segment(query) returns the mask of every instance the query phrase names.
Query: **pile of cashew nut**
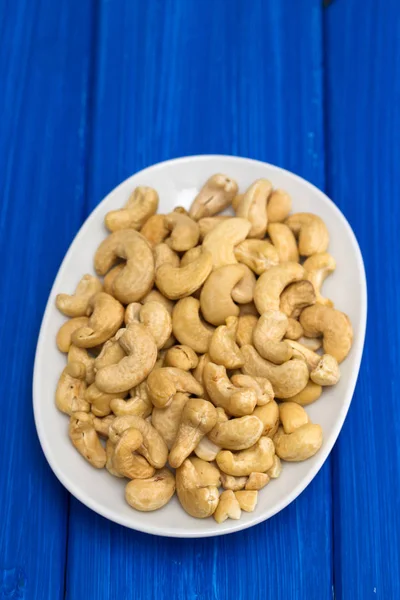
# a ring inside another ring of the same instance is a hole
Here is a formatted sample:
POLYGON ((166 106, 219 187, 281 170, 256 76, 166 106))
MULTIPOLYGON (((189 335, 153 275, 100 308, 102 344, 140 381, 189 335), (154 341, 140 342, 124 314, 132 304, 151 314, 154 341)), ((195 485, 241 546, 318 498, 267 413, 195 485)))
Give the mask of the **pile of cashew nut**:
POLYGON ((291 213, 291 197, 264 179, 257 180, 241 195, 235 180, 218 173, 206 182, 188 211, 180 207, 165 215, 157 214, 158 193, 150 187, 137 187, 124 208, 107 213, 104 224, 110 233, 95 251, 94 266, 98 277, 84 274, 73 295, 58 294, 56 307, 69 318, 58 331, 57 348, 68 356, 56 390, 56 406, 70 417, 69 436, 77 451, 96 468, 106 468, 112 476, 129 479, 124 492, 128 504, 139 511, 153 511, 166 505, 176 492, 184 511, 196 518, 214 517, 218 524, 255 509, 259 491, 280 475, 283 461, 305 461, 320 450, 324 437, 320 425, 311 422, 304 407, 320 398, 324 386, 336 385, 340 376, 339 365, 350 351, 353 336, 351 322, 320 292, 324 280, 336 267, 334 258, 327 252, 330 237, 323 219, 311 213, 291 213), (236 216, 219 213, 231 206, 236 216))

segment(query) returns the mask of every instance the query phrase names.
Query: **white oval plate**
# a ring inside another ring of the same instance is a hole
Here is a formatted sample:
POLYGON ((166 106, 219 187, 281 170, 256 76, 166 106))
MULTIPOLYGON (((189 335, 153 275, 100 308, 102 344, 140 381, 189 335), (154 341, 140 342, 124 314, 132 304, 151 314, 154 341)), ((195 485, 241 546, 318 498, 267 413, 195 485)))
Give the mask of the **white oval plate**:
POLYGON ((63 261, 49 297, 41 328, 36 352, 33 387, 33 397, 35 421, 41 445, 51 468, 64 486, 85 505, 112 521, 137 530, 158 535, 180 537, 204 537, 226 534, 250 527, 276 514, 296 498, 314 478, 329 454, 343 425, 353 394, 360 365, 365 335, 367 302, 366 281, 363 262, 358 244, 353 232, 342 213, 321 191, 303 179, 287 171, 265 163, 238 157, 205 155, 183 158, 158 164, 133 175, 117 187, 98 205, 85 222, 72 243, 63 261), (125 481, 111 476, 107 471, 94 469, 75 450, 68 437, 68 417, 57 410, 54 399, 57 380, 67 360, 57 349, 55 340, 58 329, 65 319, 55 307, 55 295, 60 292, 72 293, 82 274, 93 271, 92 261, 96 249, 107 234, 103 224, 105 214, 124 205, 134 187, 141 185, 153 186, 160 194, 159 213, 167 213, 180 204, 187 208, 208 177, 217 172, 222 172, 237 180, 242 191, 257 178, 269 178, 274 186, 287 190, 293 198, 293 211, 312 212, 322 217, 329 229, 331 241, 329 250, 337 261, 337 270, 324 283, 324 293, 334 301, 335 306, 348 314, 354 327, 354 343, 350 354, 341 366, 341 380, 335 387, 326 389, 318 401, 307 408, 311 420, 322 425, 324 433, 324 444, 317 455, 301 464, 285 463, 280 479, 271 482, 267 489, 259 493, 258 505, 253 513, 243 513, 239 521, 229 520, 219 526, 212 518, 204 520, 194 519, 184 512, 176 497, 163 509, 149 513, 140 513, 129 507, 124 498, 125 481))

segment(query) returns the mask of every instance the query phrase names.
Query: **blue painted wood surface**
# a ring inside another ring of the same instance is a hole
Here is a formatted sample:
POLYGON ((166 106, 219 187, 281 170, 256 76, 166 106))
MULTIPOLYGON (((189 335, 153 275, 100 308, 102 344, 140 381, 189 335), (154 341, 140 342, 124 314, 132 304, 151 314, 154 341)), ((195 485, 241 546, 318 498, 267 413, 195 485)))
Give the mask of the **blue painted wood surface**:
POLYGON ((381 5, 373 0, 337 0, 324 10, 320 0, 213 0, 13 0, 1 0, 0 103, 0 245, 4 267, 0 280, 2 303, 0 334, 2 348, 0 446, 0 598, 48 599, 230 599, 324 600, 329 598, 398 600, 399 596, 399 537, 400 451, 396 442, 400 416, 397 403, 398 315, 399 209, 396 172, 399 161, 400 121, 397 111, 400 98, 400 6, 393 0, 381 5), (201 153, 239 154, 275 163, 293 170, 329 192, 353 225, 364 253, 369 283, 370 317, 365 356, 354 403, 332 455, 314 481, 294 503, 271 520, 245 532, 217 539, 171 540, 137 533, 109 523, 70 497, 53 476, 41 452, 34 429, 31 402, 31 381, 34 350, 46 297, 63 254, 84 218, 111 188, 132 173, 152 163, 180 155, 201 153))

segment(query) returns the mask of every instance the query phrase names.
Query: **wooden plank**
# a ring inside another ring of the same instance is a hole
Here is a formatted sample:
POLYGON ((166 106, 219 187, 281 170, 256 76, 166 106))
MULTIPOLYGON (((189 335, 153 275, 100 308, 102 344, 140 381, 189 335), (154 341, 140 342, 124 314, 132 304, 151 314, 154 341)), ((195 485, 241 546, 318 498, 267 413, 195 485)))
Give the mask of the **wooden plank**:
MULTIPOLYGON (((89 168, 90 173, 89 204, 92 209, 110 189, 130 174, 154 162, 181 155, 200 153, 226 153, 241 154, 273 162, 293 170, 320 186, 324 186, 324 150, 322 104, 321 1, 308 0, 300 3, 258 0, 206 1, 156 1, 122 0, 117 3, 99 2, 93 122, 89 168)), ((225 538, 194 540, 164 539, 137 533, 109 523, 73 500, 71 506, 68 558, 67 596, 70 600, 92 597, 98 600, 110 598, 226 599, 272 597, 286 600, 303 598, 319 600, 331 597, 331 502, 330 469, 328 463, 304 494, 280 515, 251 530, 225 538)))
POLYGON ((334 581, 337 599, 394 599, 400 597, 400 549, 399 508, 400 482, 400 449, 397 439, 400 426, 398 361, 400 348, 398 261, 400 255, 398 183, 400 126, 399 111, 400 85, 400 10, 398 2, 391 0, 382 4, 369 0, 350 2, 335 2, 325 11, 327 87, 327 159, 328 191, 349 220, 359 240, 366 267, 369 295, 369 319, 364 357, 359 380, 348 418, 334 451, 333 491, 334 507, 334 581))
POLYGON ((43 311, 51 285, 63 255, 82 220, 83 194, 85 183, 85 145, 88 77, 90 64, 91 3, 74 0, 32 2, 23 1, 2 3, 0 78, 3 84, 0 102, 2 129, 0 145, 0 253, 2 257, 0 345, 3 349, 0 386, 2 413, 0 424, 0 598, 58 599, 64 598, 64 575, 68 510, 68 495, 51 472, 40 448, 33 421, 31 387, 34 352, 43 311))

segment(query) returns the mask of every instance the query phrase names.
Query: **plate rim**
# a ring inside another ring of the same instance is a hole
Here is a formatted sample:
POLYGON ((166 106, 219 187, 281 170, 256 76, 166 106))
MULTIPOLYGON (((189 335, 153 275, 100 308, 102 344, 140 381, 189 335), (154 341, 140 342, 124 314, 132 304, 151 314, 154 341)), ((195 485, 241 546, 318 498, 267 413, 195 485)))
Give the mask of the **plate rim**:
POLYGON ((153 164, 131 174, 109 192, 88 215, 71 241, 58 270, 47 299, 40 327, 35 353, 32 388, 34 421, 41 448, 52 471, 66 490, 86 506, 106 519, 133 530, 162 537, 187 538, 198 538, 213 537, 230 534, 245 530, 269 519, 281 511, 294 501, 308 486, 322 468, 339 436, 352 401, 361 366, 366 332, 368 299, 366 274, 362 254, 355 233, 343 213, 325 193, 312 183, 291 171, 267 162, 242 156, 219 154, 203 154, 178 157, 153 164), (359 271, 362 290, 360 312, 360 332, 353 345, 352 351, 358 355, 358 369, 350 376, 348 386, 348 400, 339 413, 330 438, 326 441, 324 454, 319 455, 306 477, 288 494, 282 499, 275 508, 260 514, 253 513, 255 517, 246 522, 233 521, 229 529, 212 529, 208 526, 202 531, 178 533, 173 529, 158 530, 145 522, 133 525, 123 517, 113 514, 80 491, 79 487, 58 468, 57 461, 53 460, 51 448, 47 447, 45 435, 39 417, 39 374, 38 363, 47 323, 50 317, 54 292, 57 288, 64 266, 78 238, 85 235, 89 220, 100 210, 108 198, 133 177, 150 170, 154 171, 175 163, 182 163, 214 160, 212 159, 245 162, 262 165, 293 178, 323 197, 337 215, 346 229, 355 251, 355 256, 359 271))

